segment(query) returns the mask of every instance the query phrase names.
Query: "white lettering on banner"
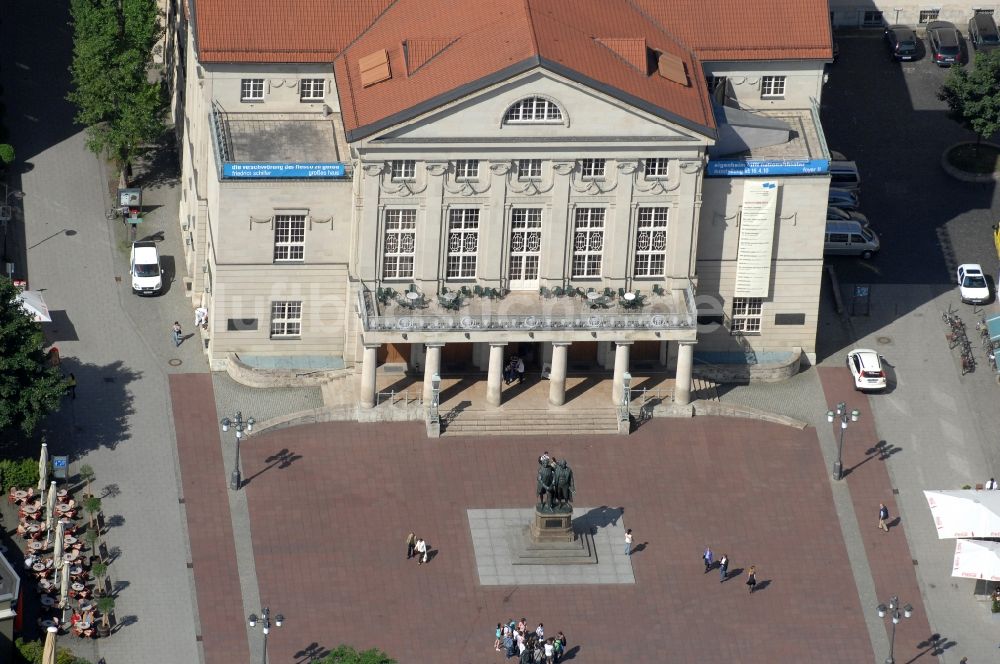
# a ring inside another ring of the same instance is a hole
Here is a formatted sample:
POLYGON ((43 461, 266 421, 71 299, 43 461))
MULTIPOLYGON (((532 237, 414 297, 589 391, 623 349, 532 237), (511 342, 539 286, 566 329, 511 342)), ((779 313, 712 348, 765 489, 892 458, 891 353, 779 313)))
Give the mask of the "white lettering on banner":
POLYGON ((777 183, 772 181, 745 181, 742 204, 734 296, 768 298, 769 291, 778 187, 777 183))

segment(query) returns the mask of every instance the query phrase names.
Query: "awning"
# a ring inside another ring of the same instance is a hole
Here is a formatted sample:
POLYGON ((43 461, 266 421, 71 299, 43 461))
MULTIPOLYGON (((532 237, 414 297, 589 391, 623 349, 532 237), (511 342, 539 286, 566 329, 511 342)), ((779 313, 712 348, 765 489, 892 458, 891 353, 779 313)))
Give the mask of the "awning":
POLYGON ((997 314, 986 319, 986 325, 991 341, 1000 341, 1000 314, 997 314))
POLYGON ((24 290, 14 299, 20 303, 23 309, 29 313, 35 322, 51 322, 51 318, 49 313, 49 309, 39 291, 30 291, 24 290))
POLYGON ((1000 491, 978 490, 945 490, 941 491, 924 491, 937 531, 939 539, 957 538, 1000 537, 1000 491))
POLYGON ((992 581, 1000 581, 1000 542, 987 540, 959 539, 956 543, 952 576, 992 581))

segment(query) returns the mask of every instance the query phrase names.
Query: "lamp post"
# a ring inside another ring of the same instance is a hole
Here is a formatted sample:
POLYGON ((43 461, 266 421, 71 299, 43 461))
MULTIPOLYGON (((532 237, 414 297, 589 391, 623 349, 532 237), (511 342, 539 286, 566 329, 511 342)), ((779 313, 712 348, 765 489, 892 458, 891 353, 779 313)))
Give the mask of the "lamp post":
POLYGON ((239 490, 241 486, 240 461, 240 444, 244 430, 250 433, 255 422, 254 418, 250 417, 244 421, 241 411, 237 411, 233 419, 225 417, 220 421, 223 433, 231 427, 235 428, 235 438, 236 442, 235 451, 235 462, 231 477, 230 488, 233 490, 239 490))
POLYGON ((856 409, 852 410, 848 414, 846 402, 839 402, 834 410, 828 410, 827 415, 827 421, 832 424, 837 416, 840 420, 840 434, 838 448, 838 456, 833 468, 833 480, 842 480, 842 456, 845 432, 848 426, 848 422, 858 422, 861 413, 856 409))
MULTIPOLYGON (((258 622, 260 622, 263 635, 263 647, 262 664, 267 664, 267 641, 270 630, 271 622, 270 610, 267 606, 261 609, 261 614, 260 618, 255 614, 251 614, 248 618, 248 624, 250 628, 254 628, 258 622)), ((277 613, 274 617, 274 623, 276 627, 281 627, 284 620, 283 615, 277 613)))
MULTIPOLYGON (((890 649, 889 656, 885 659, 885 664, 895 664, 894 659, 894 641, 896 626, 900 621, 901 616, 898 596, 892 595, 889 600, 887 607, 886 604, 879 604, 876 608, 879 617, 884 618, 888 613, 891 617, 892 627, 890 641, 890 649)), ((909 618, 913 615, 913 607, 907 603, 902 609, 902 617, 909 618)))

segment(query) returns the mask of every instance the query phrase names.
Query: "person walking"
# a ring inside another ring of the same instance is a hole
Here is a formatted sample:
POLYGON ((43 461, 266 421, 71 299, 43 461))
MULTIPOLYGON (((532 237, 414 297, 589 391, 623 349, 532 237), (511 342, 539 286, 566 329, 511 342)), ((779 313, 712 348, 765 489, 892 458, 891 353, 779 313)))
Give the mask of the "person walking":
POLYGON ((995 479, 992 476, 986 484, 984 488, 987 490, 994 490, 998 489, 998 485, 995 479))
POLYGON ((749 569, 746 584, 749 589, 749 594, 752 594, 754 591, 757 583, 756 576, 756 569, 755 565, 751 565, 749 569))
POLYGON ((175 321, 172 327, 172 337, 176 347, 180 346, 182 342, 182 330, 181 326, 179 322, 175 321))
POLYGON ((625 555, 630 556, 632 551, 633 539, 632 530, 628 529, 625 534, 625 555))
POLYGON ((713 563, 713 553, 710 548, 707 544, 702 557, 705 566, 704 573, 708 573, 712 567, 713 563))
POLYGON ((546 664, 554 664, 554 657, 555 649, 553 640, 551 637, 544 641, 544 652, 545 660, 546 664))
POLYGON ((417 538, 415 545, 415 550, 417 554, 418 560, 418 565, 422 565, 428 559, 427 555, 428 549, 426 541, 422 538, 417 538))
POLYGON ((728 567, 729 563, 727 555, 725 552, 719 561, 720 579, 720 584, 726 580, 728 573, 728 567))
POLYGON ((523 382, 525 373, 525 365, 522 358, 518 357, 515 358, 514 369, 515 376, 518 384, 520 384, 523 382))
POLYGON ((890 531, 886 522, 889 517, 889 513, 887 508, 882 502, 879 505, 878 528, 886 532, 890 531))
POLYGON ((73 373, 70 373, 66 381, 66 382, 71 400, 75 400, 76 396, 76 388, 77 382, 73 373))
POLYGON ((498 622, 496 627, 495 634, 495 640, 494 647, 496 652, 501 652, 501 646, 503 635, 503 628, 502 624, 498 622))
POLYGON ((410 532, 407 536, 406 540, 407 552, 407 560, 411 559, 414 553, 416 542, 416 538, 414 533, 410 532))

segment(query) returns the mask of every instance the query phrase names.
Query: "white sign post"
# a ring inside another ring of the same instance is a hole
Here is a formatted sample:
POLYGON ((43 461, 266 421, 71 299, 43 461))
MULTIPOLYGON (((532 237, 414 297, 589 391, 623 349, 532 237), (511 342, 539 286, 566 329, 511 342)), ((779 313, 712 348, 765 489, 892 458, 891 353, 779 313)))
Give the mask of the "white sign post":
POLYGON ((738 297, 767 298, 769 294, 769 286, 776 214, 776 207, 779 188, 775 181, 746 181, 744 185, 734 295, 738 297))

